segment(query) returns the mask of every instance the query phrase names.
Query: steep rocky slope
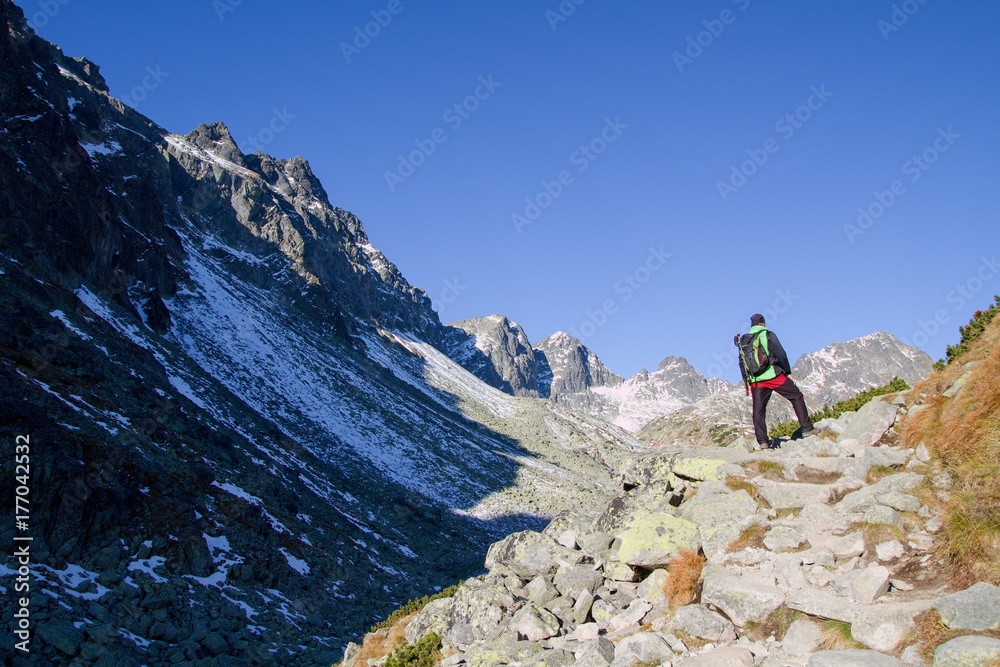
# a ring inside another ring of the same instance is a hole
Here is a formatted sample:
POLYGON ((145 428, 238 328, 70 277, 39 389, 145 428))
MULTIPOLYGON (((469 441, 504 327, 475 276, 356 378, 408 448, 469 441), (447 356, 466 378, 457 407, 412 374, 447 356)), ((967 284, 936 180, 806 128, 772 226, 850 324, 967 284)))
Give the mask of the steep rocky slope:
MULTIPOLYGON (((911 386, 929 375, 932 369, 931 359, 922 351, 907 346, 887 332, 878 332, 854 340, 831 345, 819 351, 803 355, 792 368, 792 377, 805 394, 808 407, 812 410, 851 398, 866 389, 887 384, 896 376, 906 380, 911 386)), ((753 442, 751 404, 743 386, 703 398, 694 404, 669 415, 648 422, 637 435, 640 440, 654 445, 682 442, 710 445, 728 445, 738 438, 753 442)), ((787 401, 775 396, 768 407, 768 424, 774 424, 794 420, 794 415, 787 401)))
MULTIPOLYGON (((944 510, 953 482, 923 444, 911 450, 899 446, 901 422, 927 408, 924 397, 903 394, 873 400, 857 412, 820 424, 820 435, 786 443, 782 450, 748 454, 731 448, 669 447, 626 463, 621 478, 625 492, 600 512, 572 511, 560 516, 541 532, 518 532, 493 545, 484 559, 489 574, 465 582, 453 596, 433 602, 405 624, 405 638, 412 644, 433 633, 442 641, 443 666, 570 665, 625 667, 638 664, 683 667, 753 666, 776 667, 992 665, 1000 656, 1000 587, 982 582, 950 592, 945 560, 940 556, 944 510)), ((344 667, 359 667, 354 648, 348 650, 344 667)), ((946 392, 953 396, 962 389, 956 384, 946 392)))
MULTIPOLYGON (((395 266, 371 245, 357 216, 331 205, 306 160, 243 154, 223 124, 204 125, 186 135, 173 135, 110 96, 96 64, 68 57, 30 32, 19 7, 0 0, 0 355, 3 437, 30 436, 31 458, 32 617, 31 655, 15 654, 13 664, 330 664, 345 642, 397 604, 476 571, 487 543, 514 530, 538 526, 565 508, 603 503, 612 492, 616 461, 641 445, 613 426, 528 398, 515 398, 489 387, 443 354, 446 334, 423 291, 408 284, 395 266)), ((4 646, 12 646, 14 598, 5 575, 0 608, 4 646)), ((5 522, 0 535, 10 545, 19 529, 5 522)), ((3 484, 0 501, 13 508, 13 487, 3 484)), ((5 479, 14 479, 13 457, 3 460, 5 479)))

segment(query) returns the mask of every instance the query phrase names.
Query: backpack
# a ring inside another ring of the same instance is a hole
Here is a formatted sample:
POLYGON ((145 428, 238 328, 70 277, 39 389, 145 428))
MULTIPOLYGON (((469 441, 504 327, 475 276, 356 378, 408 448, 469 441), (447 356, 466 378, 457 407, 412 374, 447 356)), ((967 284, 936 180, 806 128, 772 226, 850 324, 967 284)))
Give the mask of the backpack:
POLYGON ((760 339, 762 334, 766 335, 768 331, 764 330, 754 334, 745 334, 740 337, 738 343, 740 359, 748 380, 760 375, 772 365, 772 361, 762 345, 760 339))

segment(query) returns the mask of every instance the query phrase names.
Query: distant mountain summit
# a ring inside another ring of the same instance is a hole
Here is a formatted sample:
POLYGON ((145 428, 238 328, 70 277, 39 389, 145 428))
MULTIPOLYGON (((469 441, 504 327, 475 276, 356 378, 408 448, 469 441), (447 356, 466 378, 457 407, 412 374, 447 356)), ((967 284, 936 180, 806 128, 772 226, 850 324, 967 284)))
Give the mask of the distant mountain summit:
MULTIPOLYGON (((792 368, 792 376, 805 395, 809 411, 816 411, 827 405, 852 398, 864 390, 889 383, 896 376, 913 385, 930 374, 933 365, 930 357, 920 350, 907 346, 889 333, 878 332, 849 341, 833 344, 818 351, 803 355, 792 368)), ((647 422, 638 434, 639 439, 654 445, 669 444, 682 441, 717 446, 728 444, 741 435, 752 439, 751 401, 741 386, 708 396, 689 406, 647 422)), ((788 402, 778 397, 772 399, 768 409, 768 422, 772 424, 795 420, 788 402)))
POLYGON ((529 340, 520 325, 501 315, 493 315, 486 317, 474 318, 450 324, 446 336, 446 346, 449 356, 489 385, 516 396, 539 397, 538 364, 529 340))

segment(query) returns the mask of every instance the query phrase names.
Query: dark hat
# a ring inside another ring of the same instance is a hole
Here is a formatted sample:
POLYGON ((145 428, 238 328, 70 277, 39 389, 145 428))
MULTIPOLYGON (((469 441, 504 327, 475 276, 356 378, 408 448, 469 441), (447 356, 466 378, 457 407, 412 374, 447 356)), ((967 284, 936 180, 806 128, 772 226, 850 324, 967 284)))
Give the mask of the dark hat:
POLYGON ((758 313, 751 316, 750 320, 752 326, 764 325, 765 319, 763 315, 758 313))

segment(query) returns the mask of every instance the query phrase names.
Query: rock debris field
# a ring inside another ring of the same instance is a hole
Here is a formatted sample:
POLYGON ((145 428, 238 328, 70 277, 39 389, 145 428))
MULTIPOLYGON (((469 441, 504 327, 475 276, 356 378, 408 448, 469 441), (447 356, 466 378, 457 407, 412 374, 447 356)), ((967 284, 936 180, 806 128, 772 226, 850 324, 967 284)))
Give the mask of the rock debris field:
MULTIPOLYGON (((669 446, 622 464, 623 493, 599 514, 564 511, 542 532, 520 531, 491 546, 484 563, 489 574, 464 582, 453 597, 433 601, 407 624, 404 637, 412 645, 432 631, 442 639, 443 666, 540 666, 627 667, 641 664, 680 667, 822 667, 924 665, 951 667, 1000 664, 1000 619, 1000 588, 984 582, 950 593, 935 546, 944 525, 938 509, 949 497, 951 483, 923 446, 907 450, 896 446, 899 425, 907 416, 905 393, 874 400, 857 412, 818 423, 817 435, 786 442, 776 451, 749 451, 740 442, 725 448, 669 446), (917 622, 933 611, 950 639, 936 646, 925 645, 917 622), (696 568, 686 595, 672 584, 684 562, 696 568)), ((360 667, 356 644, 345 654, 344 667, 360 667)))

